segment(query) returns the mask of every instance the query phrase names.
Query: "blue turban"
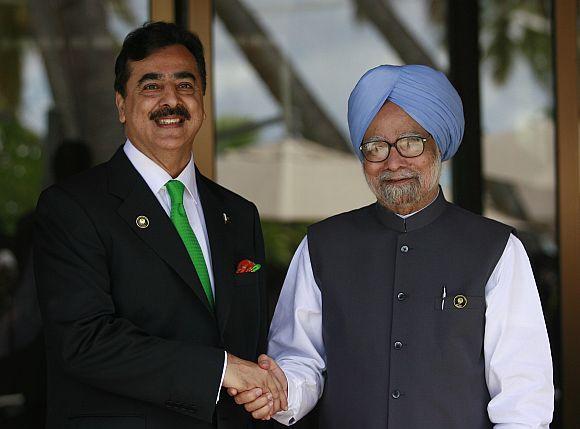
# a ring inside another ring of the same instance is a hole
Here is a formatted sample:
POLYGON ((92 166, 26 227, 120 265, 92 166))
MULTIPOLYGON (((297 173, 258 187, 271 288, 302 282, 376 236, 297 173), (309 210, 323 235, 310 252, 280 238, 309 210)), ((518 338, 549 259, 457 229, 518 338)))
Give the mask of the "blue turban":
POLYGON ((348 100, 348 120, 351 142, 358 157, 362 160, 362 155, 359 149, 366 131, 372 121, 386 101, 393 102, 401 108, 427 131, 431 134, 440 150, 443 161, 450 159, 456 152, 462 139, 464 128, 464 119, 462 103, 458 94, 444 74, 422 65, 407 65, 401 66, 381 65, 366 72, 357 83, 348 100))

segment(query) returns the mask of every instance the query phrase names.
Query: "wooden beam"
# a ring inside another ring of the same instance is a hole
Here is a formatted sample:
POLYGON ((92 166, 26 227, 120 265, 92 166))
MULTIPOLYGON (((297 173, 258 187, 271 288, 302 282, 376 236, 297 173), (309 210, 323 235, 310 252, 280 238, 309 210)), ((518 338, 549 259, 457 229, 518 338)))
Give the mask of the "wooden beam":
POLYGON ((165 0, 150 0, 150 19, 154 21, 175 22, 175 17, 174 2, 165 0))
POLYGON ((429 66, 433 68, 441 70, 425 47, 416 39, 410 30, 408 25, 404 25, 393 9, 392 2, 388 2, 383 0, 356 0, 355 2, 365 15, 365 16, 375 27, 377 31, 381 33, 386 43, 394 49, 405 64, 420 64, 429 66))
POLYGON ((198 35, 204 47, 204 53, 206 64, 207 85, 204 100, 204 108, 206 116, 202 127, 195 138, 194 147, 194 156, 196 165, 205 176, 215 179, 215 134, 212 74, 213 64, 212 30, 213 10, 213 0, 186 0, 180 1, 158 0, 151 0, 150 7, 151 20, 158 21, 173 22, 185 27, 198 35))
POLYGON ((578 63, 577 44, 578 30, 576 26, 578 14, 577 0, 554 0, 555 44, 556 130, 557 152, 558 198, 558 211, 561 289, 562 359, 563 427, 576 427, 580 419, 580 366, 578 362, 580 355, 580 280, 580 179, 578 63))
POLYGON ((212 0, 190 0, 187 8, 188 16, 189 30, 198 35, 204 47, 204 52, 206 63, 207 86, 204 98, 204 108, 206 116, 203 125, 195 139, 194 148, 194 155, 196 164, 202 173, 211 179, 215 179, 215 123, 214 106, 213 83, 213 43, 212 36, 213 4, 212 0))
POLYGON ((292 64, 289 58, 268 33, 252 9, 243 0, 215 0, 216 13, 230 34, 242 53, 257 73, 272 95, 278 102, 284 113, 288 134, 292 136, 300 135, 319 144, 350 153, 350 144, 305 82, 292 64))

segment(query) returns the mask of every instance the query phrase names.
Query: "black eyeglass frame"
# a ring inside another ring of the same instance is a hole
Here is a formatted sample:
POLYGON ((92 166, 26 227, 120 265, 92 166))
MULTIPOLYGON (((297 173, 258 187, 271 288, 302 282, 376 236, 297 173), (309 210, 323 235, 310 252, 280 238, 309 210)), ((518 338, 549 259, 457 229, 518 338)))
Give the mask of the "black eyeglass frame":
POLYGON ((359 148, 363 156, 368 162, 377 163, 383 162, 388 159, 391 152, 391 147, 394 147, 401 157, 406 158, 415 158, 421 156, 424 152, 425 148, 425 144, 431 136, 425 137, 418 135, 406 135, 400 137, 393 143, 388 142, 387 140, 381 139, 372 139, 368 141, 362 143, 359 148), (382 142, 386 144, 388 148, 388 153, 384 159, 374 161, 367 159, 363 150, 363 146, 372 143, 376 143, 378 142, 382 142), (410 156, 406 156, 402 154, 397 145, 400 140, 406 139, 407 138, 418 138, 423 144, 422 150, 418 155, 410 156))

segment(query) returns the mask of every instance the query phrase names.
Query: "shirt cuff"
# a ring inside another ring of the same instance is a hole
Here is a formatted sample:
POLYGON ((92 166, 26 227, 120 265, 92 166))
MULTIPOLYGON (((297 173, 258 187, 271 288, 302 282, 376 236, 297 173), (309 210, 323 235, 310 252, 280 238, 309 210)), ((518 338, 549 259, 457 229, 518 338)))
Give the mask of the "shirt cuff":
POLYGON ((227 353, 228 352, 224 351, 224 361, 222 373, 220 382, 219 387, 217 393, 216 404, 219 402, 221 390, 223 383, 227 367, 227 353))
POLYGON ((282 424, 286 426, 290 426, 297 422, 296 416, 300 403, 299 395, 299 391, 293 379, 286 373, 285 374, 287 381, 288 390, 287 394, 288 406, 288 411, 280 411, 272 416, 275 420, 282 424))

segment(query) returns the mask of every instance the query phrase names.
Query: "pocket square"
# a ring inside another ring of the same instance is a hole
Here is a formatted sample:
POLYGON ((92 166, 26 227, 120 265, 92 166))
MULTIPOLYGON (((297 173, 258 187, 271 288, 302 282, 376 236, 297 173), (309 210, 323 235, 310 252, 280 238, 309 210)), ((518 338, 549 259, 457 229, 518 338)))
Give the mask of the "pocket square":
POLYGON ((236 274, 254 272, 258 271, 261 267, 261 265, 253 262, 249 260, 246 259, 239 262, 236 270, 236 274))

